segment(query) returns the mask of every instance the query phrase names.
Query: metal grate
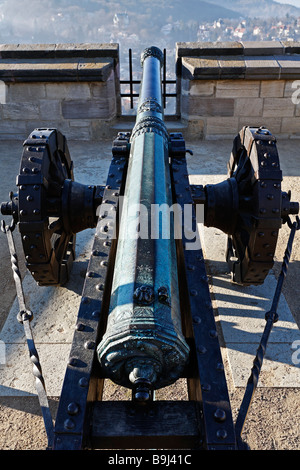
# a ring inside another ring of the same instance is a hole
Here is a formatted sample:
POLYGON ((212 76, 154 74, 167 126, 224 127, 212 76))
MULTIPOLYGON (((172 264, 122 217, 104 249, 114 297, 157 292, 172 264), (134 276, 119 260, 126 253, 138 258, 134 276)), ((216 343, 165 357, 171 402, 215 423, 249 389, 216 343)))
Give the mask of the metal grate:
MULTIPOLYGON (((139 80, 133 80, 132 53, 132 49, 129 49, 129 80, 120 80, 120 85, 129 85, 129 92, 120 94, 121 98, 130 98, 130 108, 133 109, 134 107, 134 98, 138 98, 139 94, 134 92, 134 85, 138 85, 142 82, 139 80)), ((166 52, 164 48, 163 53, 162 90, 163 105, 165 109, 167 105, 167 98, 177 98, 177 92, 171 93, 167 93, 167 85, 176 85, 176 80, 167 80, 166 52)))

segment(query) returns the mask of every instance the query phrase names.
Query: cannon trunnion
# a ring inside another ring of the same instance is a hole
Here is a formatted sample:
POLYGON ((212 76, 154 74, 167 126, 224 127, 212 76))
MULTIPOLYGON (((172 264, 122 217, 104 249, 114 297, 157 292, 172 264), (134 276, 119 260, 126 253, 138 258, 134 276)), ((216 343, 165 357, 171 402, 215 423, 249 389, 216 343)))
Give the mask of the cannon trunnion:
POLYGON ((240 428, 237 435, 232 417, 223 363, 197 224, 216 227, 228 235, 227 258, 233 282, 245 285, 262 284, 272 266, 279 231, 282 224, 290 221, 289 216, 299 212, 299 204, 291 201, 291 195, 281 191, 282 174, 274 136, 264 127, 244 127, 234 140, 226 180, 219 184, 203 186, 189 184, 185 142, 181 133, 168 133, 164 123, 161 89, 162 52, 153 46, 142 53, 143 73, 136 122, 132 133, 119 133, 113 143, 111 164, 105 186, 83 185, 74 181, 73 168, 65 137, 55 129, 35 129, 25 142, 17 181, 18 193, 10 193, 10 201, 1 204, 1 213, 12 216, 20 231, 27 267, 39 285, 65 284, 70 277, 77 233, 88 228, 96 229, 53 434, 52 449, 147 449, 235 449, 243 447, 240 428), (186 379, 189 401, 155 401, 155 390, 172 384, 181 377, 186 379), (102 401, 103 384, 107 378, 132 390, 132 400, 119 402, 102 401))

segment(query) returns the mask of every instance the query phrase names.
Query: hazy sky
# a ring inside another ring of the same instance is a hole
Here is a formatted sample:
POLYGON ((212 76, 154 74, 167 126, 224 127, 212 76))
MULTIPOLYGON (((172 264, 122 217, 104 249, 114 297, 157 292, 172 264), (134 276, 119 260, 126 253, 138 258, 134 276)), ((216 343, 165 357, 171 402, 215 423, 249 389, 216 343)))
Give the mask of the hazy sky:
POLYGON ((293 5, 297 7, 300 7, 300 0, 274 0, 277 1, 279 3, 284 4, 288 4, 293 5))

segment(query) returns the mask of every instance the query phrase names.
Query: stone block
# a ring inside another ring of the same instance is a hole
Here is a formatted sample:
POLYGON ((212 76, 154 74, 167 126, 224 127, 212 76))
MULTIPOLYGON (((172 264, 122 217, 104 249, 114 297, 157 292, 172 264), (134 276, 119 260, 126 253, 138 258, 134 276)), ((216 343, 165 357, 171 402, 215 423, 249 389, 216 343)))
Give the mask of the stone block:
POLYGON ((198 57, 203 56, 212 56, 239 55, 243 54, 243 46, 240 42, 236 41, 220 42, 180 42, 176 43, 176 57, 189 57, 194 56, 198 57))
POLYGON ((11 83, 7 84, 7 103, 14 102, 35 102, 46 97, 45 83, 39 83, 33 82, 35 83, 11 83))
POLYGON ((81 59, 81 57, 78 61, 78 67, 77 72, 78 80, 86 81, 84 80, 106 81, 109 77, 114 66, 114 61, 110 58, 97 58, 81 59))
POLYGON ((277 61, 273 57, 265 56, 246 56, 245 59, 246 68, 245 77, 249 79, 278 79, 280 74, 280 67, 277 61))
POLYGON ((62 114, 65 119, 108 119, 114 116, 116 111, 116 104, 114 99, 103 99, 85 100, 80 99, 76 100, 63 101, 62 105, 62 114))
POLYGON ((210 80, 201 80, 197 81, 197 80, 193 81, 182 79, 181 86, 182 94, 188 94, 191 96, 214 96, 215 89, 216 85, 216 81, 210 80))
POLYGON ((297 80, 289 80, 285 81, 284 96, 284 97, 288 97, 291 98, 295 105, 296 104, 300 98, 300 79, 297 80))
POLYGON ((280 78, 285 79, 299 78, 300 74, 300 56, 292 55, 288 55, 286 56, 275 56, 275 58, 279 64, 280 68, 280 78))
POLYGON ((3 115, 3 119, 14 120, 18 120, 23 121, 29 119, 36 119, 39 115, 39 109, 38 104, 26 103, 10 103, 2 105, 3 115))
POLYGON ((34 59, 30 60, 16 59, 4 59, 0 61, 0 80, 7 82, 34 82, 77 81, 104 81, 108 79, 114 67, 114 58, 78 58, 70 57, 58 59, 56 58, 50 60, 44 59, 34 59))
POLYGON ((203 97, 194 96, 187 98, 183 97, 182 104, 182 112, 185 117, 187 116, 191 117, 192 116, 233 116, 234 112, 234 99, 211 98, 207 98, 203 97))
POLYGON ((237 98, 242 97, 246 98, 255 97, 259 97, 260 89, 260 81, 252 80, 221 80, 217 82, 216 89, 216 98, 237 98))
POLYGON ((205 79, 203 80, 212 79, 218 79, 220 75, 220 65, 218 59, 214 57, 199 58, 185 57, 182 60, 182 78, 191 80, 198 79, 205 79))
POLYGON ((246 116, 241 116, 239 120, 239 129, 241 129, 245 126, 259 127, 262 126, 266 127, 275 137, 281 132, 281 125, 282 119, 279 117, 270 118, 270 117, 254 116, 248 116, 244 115, 246 116))
POLYGON ((245 78, 246 66, 243 56, 219 56, 220 74, 220 79, 228 78, 227 79, 234 78, 232 79, 245 78))
POLYGON ((295 110, 295 106, 290 98, 264 98, 263 116, 268 117, 280 116, 281 117, 290 117, 294 116, 295 110))
POLYGON ((60 83, 45 83, 46 94, 47 98, 52 99, 59 99, 63 100, 64 99, 68 100, 73 99, 91 99, 90 85, 89 83, 79 82, 75 83, 71 82, 64 82, 60 83))
POLYGON ((42 99, 44 100, 40 100, 39 104, 40 114, 41 119, 60 119, 61 117, 61 101, 59 100, 52 100, 42 99))
POLYGON ((262 80, 261 85, 260 96, 263 97, 270 97, 279 98, 284 96, 285 82, 284 80, 262 80))
POLYGON ((105 82, 95 82, 91 83, 90 88, 91 96, 97 98, 114 98, 116 95, 116 89, 114 79, 110 79, 105 82))
POLYGON ((263 56, 267 55, 271 56, 277 54, 284 54, 284 47, 280 41, 241 41, 244 51, 244 56, 263 56))
POLYGON ((281 132, 288 135, 292 135, 296 134, 300 135, 300 117, 295 117, 291 119, 291 118, 284 117, 282 120, 282 123, 281 132))
POLYGON ((114 58, 115 60, 119 60, 119 43, 71 43, 69 44, 64 43, 60 44, 55 44, 55 57, 87 57, 91 58, 108 57, 114 58))
POLYGON ((298 41, 281 41, 281 42, 284 47, 285 53, 288 54, 299 54, 300 52, 300 42, 298 41))
POLYGON ((228 139, 230 137, 234 138, 239 131, 239 117, 208 117, 206 121, 206 136, 213 135, 221 135, 223 136, 226 135, 228 139))
POLYGON ((0 120, 0 139, 4 140, 5 139, 10 139, 8 140, 14 139, 14 140, 18 139, 22 139, 27 137, 27 133, 26 122, 25 120, 20 119, 20 121, 16 121, 0 120))
POLYGON ((260 116, 262 115, 263 105, 263 99, 261 98, 237 98, 235 101, 234 115, 237 116, 260 116))

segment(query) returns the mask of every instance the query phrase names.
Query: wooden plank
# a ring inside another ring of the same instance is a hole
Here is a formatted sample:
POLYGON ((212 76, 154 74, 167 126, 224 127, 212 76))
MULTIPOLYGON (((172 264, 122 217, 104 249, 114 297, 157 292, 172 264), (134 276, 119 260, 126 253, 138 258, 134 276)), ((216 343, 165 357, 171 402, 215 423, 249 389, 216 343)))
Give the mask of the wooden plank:
POLYGON ((92 449, 179 449, 186 449, 200 448, 203 438, 200 409, 200 403, 193 401, 161 401, 153 402, 143 405, 128 401, 115 402, 111 401, 102 401, 93 403, 91 434, 92 449))

